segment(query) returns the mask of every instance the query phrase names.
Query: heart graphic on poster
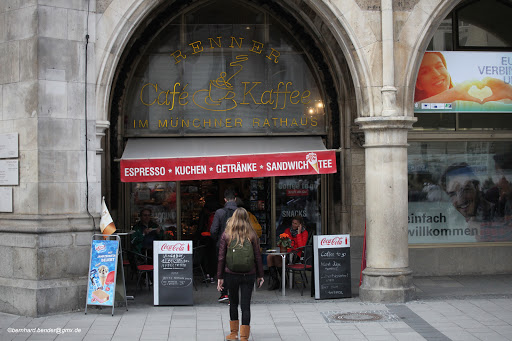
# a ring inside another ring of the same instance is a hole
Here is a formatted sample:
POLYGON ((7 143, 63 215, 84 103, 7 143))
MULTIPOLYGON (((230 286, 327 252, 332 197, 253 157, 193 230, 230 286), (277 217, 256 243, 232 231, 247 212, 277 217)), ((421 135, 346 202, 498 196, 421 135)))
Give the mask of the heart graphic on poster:
POLYGON ((481 101, 482 101, 486 98, 492 96, 493 93, 491 89, 487 86, 483 87, 484 88, 479 88, 475 85, 472 85, 468 91, 468 94, 473 97, 477 98, 481 101))

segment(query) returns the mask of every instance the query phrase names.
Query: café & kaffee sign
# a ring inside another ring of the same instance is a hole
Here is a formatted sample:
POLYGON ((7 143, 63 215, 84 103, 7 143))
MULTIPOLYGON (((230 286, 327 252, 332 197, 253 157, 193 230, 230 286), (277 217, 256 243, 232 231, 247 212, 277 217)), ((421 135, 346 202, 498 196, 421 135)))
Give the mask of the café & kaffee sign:
POLYGON ((255 39, 238 36, 213 35, 202 39, 181 44, 175 49, 164 52, 160 49, 149 49, 139 67, 138 75, 131 84, 130 98, 126 111, 125 127, 128 134, 138 136, 150 134, 184 134, 243 133, 257 134, 304 133, 321 135, 326 133, 324 102, 315 76, 310 70, 305 54, 287 47, 283 51, 255 39))

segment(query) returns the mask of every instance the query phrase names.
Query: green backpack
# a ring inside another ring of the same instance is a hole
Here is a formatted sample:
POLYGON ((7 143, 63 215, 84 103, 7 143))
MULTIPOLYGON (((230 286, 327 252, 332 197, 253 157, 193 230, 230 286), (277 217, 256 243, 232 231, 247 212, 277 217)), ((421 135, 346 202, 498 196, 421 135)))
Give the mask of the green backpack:
POLYGON ((249 272, 253 269, 255 262, 254 257, 254 253, 252 244, 249 240, 245 240, 243 246, 237 245, 235 248, 236 241, 234 240, 230 242, 230 243, 227 249, 226 256, 226 264, 228 269, 234 272, 240 273, 244 273, 249 272))

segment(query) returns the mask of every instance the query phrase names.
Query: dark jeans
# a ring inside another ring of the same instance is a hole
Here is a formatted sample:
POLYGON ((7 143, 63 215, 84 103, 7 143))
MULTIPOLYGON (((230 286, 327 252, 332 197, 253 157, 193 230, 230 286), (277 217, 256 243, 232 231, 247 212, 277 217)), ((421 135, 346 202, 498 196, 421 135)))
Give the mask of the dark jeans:
POLYGON ((238 320, 238 313, 239 297, 240 299, 240 304, 242 315, 242 325, 250 325, 251 314, 250 309, 250 303, 256 276, 255 274, 236 274, 224 273, 224 286, 227 287, 229 293, 230 307, 230 320, 233 321, 238 320))

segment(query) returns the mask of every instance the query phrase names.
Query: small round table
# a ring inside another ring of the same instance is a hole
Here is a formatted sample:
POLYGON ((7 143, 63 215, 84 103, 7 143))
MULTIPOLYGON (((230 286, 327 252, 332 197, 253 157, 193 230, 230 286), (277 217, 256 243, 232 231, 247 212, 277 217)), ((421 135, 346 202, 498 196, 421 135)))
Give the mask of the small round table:
MULTIPOLYGON (((286 274, 286 256, 291 254, 291 252, 270 252, 266 251, 262 254, 269 255, 280 255, 282 259, 282 267, 281 282, 282 292, 282 296, 285 296, 285 290, 286 282, 285 278, 286 274)), ((291 282, 290 280, 290 284, 291 286, 291 282)))

